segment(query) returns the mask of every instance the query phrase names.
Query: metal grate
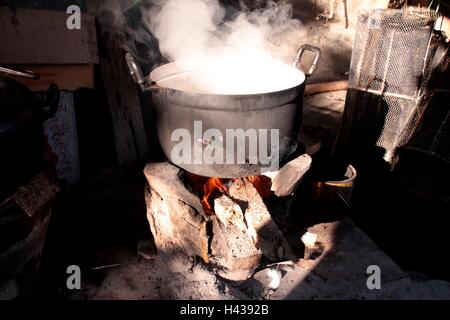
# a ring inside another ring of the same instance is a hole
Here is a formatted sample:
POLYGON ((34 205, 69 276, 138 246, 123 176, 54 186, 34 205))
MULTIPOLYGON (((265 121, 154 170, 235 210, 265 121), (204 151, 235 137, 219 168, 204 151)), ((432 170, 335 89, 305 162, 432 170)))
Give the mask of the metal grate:
POLYGON ((384 159, 392 163, 396 148, 407 142, 416 125, 418 101, 424 92, 427 73, 433 53, 430 44, 433 29, 439 14, 433 11, 423 10, 396 10, 392 9, 384 10, 379 9, 366 12, 359 16, 353 48, 349 78, 349 90, 347 96, 343 125, 348 127, 343 129, 349 139, 368 138, 360 143, 373 143, 385 149, 384 159), (364 131, 361 136, 356 127, 364 131))

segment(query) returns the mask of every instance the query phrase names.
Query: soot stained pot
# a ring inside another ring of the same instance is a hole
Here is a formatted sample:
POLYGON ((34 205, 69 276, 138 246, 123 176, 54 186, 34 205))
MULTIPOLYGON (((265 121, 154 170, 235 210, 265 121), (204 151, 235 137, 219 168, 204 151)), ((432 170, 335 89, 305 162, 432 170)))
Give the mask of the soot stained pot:
MULTIPOLYGON (((191 72, 184 63, 180 62, 169 63, 161 66, 152 71, 148 77, 144 77, 140 69, 131 55, 127 53, 126 58, 132 76, 144 91, 152 92, 152 102, 155 113, 155 124, 162 149, 166 156, 171 160, 171 154, 178 141, 171 141, 171 135, 177 129, 187 129, 193 136, 194 128, 194 121, 202 121, 202 133, 211 128, 217 129, 224 134, 227 129, 269 129, 279 129, 280 152, 278 158, 280 162, 296 148, 295 138, 301 122, 302 102, 306 78, 314 73, 320 60, 321 52, 319 48, 306 44, 301 46, 292 67, 298 74, 298 78, 293 84, 281 89, 273 91, 248 94, 227 94, 205 93, 179 89, 176 85, 170 86, 171 79, 175 79, 191 72), (304 51, 311 51, 315 56, 314 60, 306 74, 296 68, 300 61, 304 51)), ((268 169, 260 163, 252 164, 247 157, 244 164, 211 164, 199 163, 195 164, 177 163, 175 164, 192 173, 203 176, 228 178, 260 175, 263 170, 268 169)), ((193 138, 190 150, 195 150, 193 138)), ((209 143, 202 140, 203 148, 209 143)), ((268 151, 272 147, 268 141, 268 151)), ((234 153, 238 152, 236 143, 234 153)), ((248 143, 246 148, 248 156, 248 143)))
POLYGON ((49 90, 40 97, 21 83, 6 76, 2 76, 1 73, 5 73, 32 78, 33 74, 26 74, 10 69, 0 68, 0 189, 0 201, 29 179, 40 169, 43 161, 44 146, 43 125, 43 121, 55 113, 59 100, 59 91, 56 85, 52 85, 49 90))

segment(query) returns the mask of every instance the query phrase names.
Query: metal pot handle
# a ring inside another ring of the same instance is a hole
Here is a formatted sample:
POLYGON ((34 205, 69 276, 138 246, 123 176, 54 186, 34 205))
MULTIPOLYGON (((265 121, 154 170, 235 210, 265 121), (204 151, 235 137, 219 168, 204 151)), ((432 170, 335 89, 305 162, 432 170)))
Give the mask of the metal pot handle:
POLYGON ((293 65, 294 67, 298 67, 299 62, 300 62, 304 52, 307 51, 313 52, 315 56, 313 61, 308 71, 308 72, 304 74, 308 77, 312 76, 315 72, 318 66, 319 62, 321 58, 321 50, 317 47, 307 44, 305 44, 300 47, 296 56, 294 60, 293 65))
POLYGON ((130 73, 130 74, 135 82, 139 85, 142 91, 156 91, 160 89, 161 89, 158 85, 147 78, 143 76, 141 69, 138 65, 134 58, 130 53, 126 53, 125 57, 130 73))
POLYGON ((126 53, 125 57, 130 73, 130 74, 135 82, 140 86, 142 90, 145 90, 147 86, 147 82, 141 71, 140 67, 137 64, 134 58, 130 53, 126 53))

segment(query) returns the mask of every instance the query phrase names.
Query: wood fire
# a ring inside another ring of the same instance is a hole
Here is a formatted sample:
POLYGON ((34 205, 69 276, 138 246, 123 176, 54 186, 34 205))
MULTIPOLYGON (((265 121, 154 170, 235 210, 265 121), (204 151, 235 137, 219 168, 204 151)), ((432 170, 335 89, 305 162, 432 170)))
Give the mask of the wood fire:
MULTIPOLYGON (((213 205, 214 199, 219 197, 222 195, 228 195, 228 186, 233 183, 236 179, 227 179, 215 177, 204 177, 189 173, 186 173, 194 188, 202 193, 201 199, 201 203, 205 212, 209 215, 215 214, 213 205)), ((269 198, 271 194, 271 179, 265 176, 251 176, 246 178, 249 180, 263 199, 269 198)))

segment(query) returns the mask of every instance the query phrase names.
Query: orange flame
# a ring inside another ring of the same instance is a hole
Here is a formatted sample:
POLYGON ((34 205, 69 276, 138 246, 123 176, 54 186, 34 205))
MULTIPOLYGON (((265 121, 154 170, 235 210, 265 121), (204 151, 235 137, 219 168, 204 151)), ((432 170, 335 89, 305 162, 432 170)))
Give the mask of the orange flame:
MULTIPOLYGON (((228 193, 228 189, 226 185, 229 181, 234 179, 226 179, 214 177, 205 177, 189 173, 186 173, 194 188, 202 191, 202 196, 201 203, 206 214, 211 215, 215 215, 214 208, 212 202, 215 197, 228 193)), ((246 178, 251 182, 263 199, 269 198, 271 194, 271 181, 269 177, 263 176, 251 176, 246 178)))
POLYGON ((227 190, 224 183, 223 179, 219 178, 212 177, 207 180, 203 186, 203 196, 202 201, 201 201, 205 209, 208 213, 213 214, 214 212, 213 208, 209 201, 212 194, 216 191, 220 192, 221 193, 225 193, 227 190))

